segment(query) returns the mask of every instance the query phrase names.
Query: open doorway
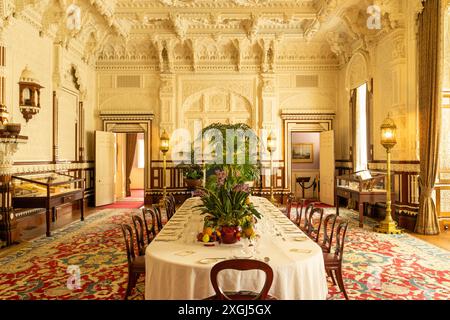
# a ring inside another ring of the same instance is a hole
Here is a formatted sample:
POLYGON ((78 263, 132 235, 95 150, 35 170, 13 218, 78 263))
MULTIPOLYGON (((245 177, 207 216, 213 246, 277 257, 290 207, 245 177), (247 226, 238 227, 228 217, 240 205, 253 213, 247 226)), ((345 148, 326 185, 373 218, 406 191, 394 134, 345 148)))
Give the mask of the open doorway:
POLYGON ((133 207, 140 207, 144 201, 144 179, 145 157, 145 146, 144 133, 116 133, 115 168, 115 190, 114 194, 115 206, 127 207, 127 205, 133 207))
POLYGON ((320 132, 291 132, 291 171, 292 183, 291 188, 297 198, 318 201, 320 198, 319 189, 320 167, 320 132))

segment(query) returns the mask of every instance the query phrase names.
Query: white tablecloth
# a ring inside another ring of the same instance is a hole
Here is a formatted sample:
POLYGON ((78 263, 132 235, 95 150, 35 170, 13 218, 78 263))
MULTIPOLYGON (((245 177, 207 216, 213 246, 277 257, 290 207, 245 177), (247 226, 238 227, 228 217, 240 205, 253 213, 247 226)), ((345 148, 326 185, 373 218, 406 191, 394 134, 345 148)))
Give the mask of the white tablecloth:
MULTIPOLYGON (((202 231, 203 217, 195 206, 201 203, 199 198, 190 198, 184 203, 151 244, 146 248, 146 265, 145 298, 151 300, 182 300, 203 299, 213 295, 214 291, 210 282, 210 271, 213 265, 223 258, 245 257, 250 255, 254 258, 266 261, 272 268, 274 272, 274 280, 269 294, 281 300, 321 300, 326 299, 328 290, 322 252, 320 247, 310 239, 306 239, 302 232, 293 224, 274 206, 266 198, 252 197, 252 202, 263 217, 257 224, 257 232, 260 236, 256 246, 248 247, 248 241, 244 240, 232 245, 218 244, 210 248, 195 240, 197 233, 202 231), (218 258, 218 260, 205 260, 205 258, 218 258)), ((244 290, 258 291, 264 283, 265 275, 260 271, 250 271, 242 272, 229 270, 220 273, 219 282, 225 291, 244 290)))

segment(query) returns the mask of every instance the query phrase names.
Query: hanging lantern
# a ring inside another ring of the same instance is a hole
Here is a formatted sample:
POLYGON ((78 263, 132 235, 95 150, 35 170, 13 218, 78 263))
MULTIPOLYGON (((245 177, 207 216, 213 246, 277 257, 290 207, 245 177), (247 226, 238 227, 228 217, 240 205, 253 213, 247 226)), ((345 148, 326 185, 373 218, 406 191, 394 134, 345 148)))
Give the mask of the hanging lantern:
POLYGON ((28 69, 28 66, 26 66, 21 75, 19 82, 19 106, 20 110, 24 117, 27 122, 35 115, 40 112, 40 89, 44 88, 38 83, 38 82, 32 71, 28 69))

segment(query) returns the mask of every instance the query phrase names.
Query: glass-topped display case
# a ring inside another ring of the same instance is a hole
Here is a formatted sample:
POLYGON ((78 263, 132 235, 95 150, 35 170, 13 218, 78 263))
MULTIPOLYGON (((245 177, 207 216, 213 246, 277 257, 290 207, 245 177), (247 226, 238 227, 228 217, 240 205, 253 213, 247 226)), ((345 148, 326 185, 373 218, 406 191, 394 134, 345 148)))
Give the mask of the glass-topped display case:
POLYGON ((66 174, 54 172, 47 172, 49 173, 14 175, 12 177, 12 202, 14 208, 46 208, 47 236, 50 236, 50 219, 55 222, 56 216, 56 207, 76 201, 80 201, 81 220, 84 220, 84 179, 76 178, 66 174), (52 210, 52 214, 50 218, 50 210, 52 210))
POLYGON ((80 189, 77 186, 83 179, 75 179, 74 177, 67 175, 53 172, 51 173, 13 176, 12 182, 13 188, 13 197, 47 197, 47 189, 51 197, 65 193, 76 191, 80 189))
POLYGON ((385 183, 386 173, 365 170, 363 171, 355 172, 350 174, 336 177, 337 183, 337 187, 345 187, 350 189, 357 190, 360 192, 364 191, 381 190, 385 190, 385 183))

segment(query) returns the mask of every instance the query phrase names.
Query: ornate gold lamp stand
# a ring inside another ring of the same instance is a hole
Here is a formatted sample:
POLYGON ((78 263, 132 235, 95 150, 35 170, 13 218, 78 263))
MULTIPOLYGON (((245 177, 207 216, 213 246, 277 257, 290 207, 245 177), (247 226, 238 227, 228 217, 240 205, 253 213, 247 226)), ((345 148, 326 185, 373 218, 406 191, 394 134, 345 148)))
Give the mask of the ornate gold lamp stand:
POLYGON ((270 182, 271 180, 270 189, 270 200, 273 204, 277 204, 277 201, 274 196, 273 169, 273 154, 276 150, 276 143, 277 141, 275 136, 272 131, 271 133, 267 139, 267 149, 270 154, 270 182))
POLYGON ((170 140, 168 135, 166 131, 164 129, 160 137, 160 151, 162 152, 163 156, 163 170, 162 174, 163 190, 163 196, 160 201, 159 204, 161 207, 164 206, 166 199, 167 194, 166 189, 166 155, 169 150, 169 142, 170 140))
POLYGON ((386 118, 381 126, 381 144, 386 148, 387 156, 387 172, 386 193, 387 191, 386 200, 386 216, 384 220, 376 228, 375 226, 375 231, 379 233, 392 234, 401 234, 403 230, 397 229, 397 223, 392 219, 391 212, 392 212, 391 205, 391 149, 397 144, 396 137, 396 126, 393 120, 391 119, 389 113, 387 118, 386 118))

